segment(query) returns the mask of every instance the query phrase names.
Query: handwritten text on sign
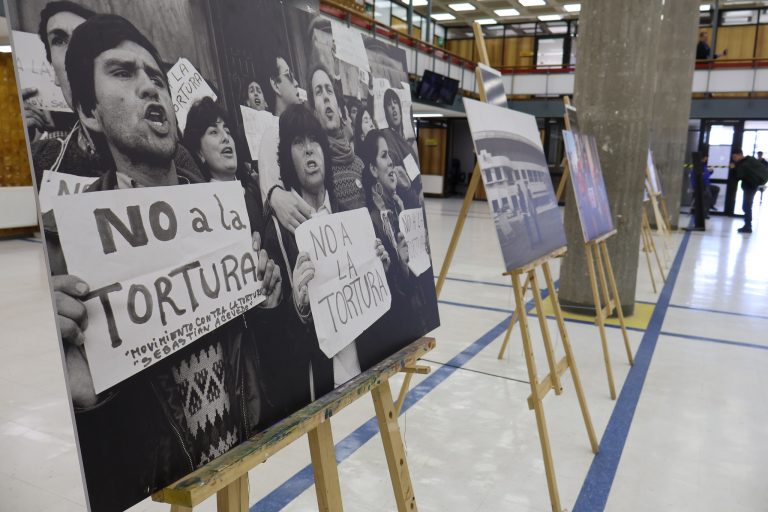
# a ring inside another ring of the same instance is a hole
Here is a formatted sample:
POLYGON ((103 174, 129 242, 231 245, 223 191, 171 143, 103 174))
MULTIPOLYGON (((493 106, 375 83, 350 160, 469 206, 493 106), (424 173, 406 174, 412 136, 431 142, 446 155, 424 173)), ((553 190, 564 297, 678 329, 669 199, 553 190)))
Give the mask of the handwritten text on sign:
POLYGON ((427 235, 423 212, 422 208, 403 210, 399 216, 399 225, 407 243, 409 257, 408 266, 415 275, 419 276, 432 266, 429 254, 427 251, 427 235))
POLYGON ((53 197, 54 213, 69 273, 82 279, 91 287, 86 303, 88 318, 85 346, 96 391, 101 392, 162 359, 253 307, 264 300, 257 277, 257 255, 252 250, 252 239, 242 189, 237 182, 94 192, 53 197))
POLYGON ((313 218, 300 225, 296 230, 296 242, 300 251, 307 252, 315 266, 315 275, 308 288, 313 319, 321 350, 330 358, 334 356, 389 310, 391 303, 391 295, 382 263, 376 255, 374 230, 368 211, 362 208, 347 212, 313 218))
POLYGON ((186 125, 187 116, 189 111, 196 101, 208 96, 216 102, 217 96, 195 67, 186 58, 180 58, 167 74, 169 86, 175 113, 178 121, 179 128, 183 132, 186 125))
POLYGON ((44 213, 52 210, 52 198, 56 196, 76 194, 82 193, 91 184, 98 179, 93 177, 83 177, 61 172, 53 172, 49 170, 45 170, 43 174, 42 181, 38 194, 40 211, 44 213))
POLYGON ((36 34, 19 31, 13 31, 13 53, 19 73, 20 89, 32 88, 37 89, 37 93, 25 101, 28 105, 46 110, 71 112, 61 89, 55 82, 55 74, 53 68, 46 58, 45 49, 40 37, 36 34))

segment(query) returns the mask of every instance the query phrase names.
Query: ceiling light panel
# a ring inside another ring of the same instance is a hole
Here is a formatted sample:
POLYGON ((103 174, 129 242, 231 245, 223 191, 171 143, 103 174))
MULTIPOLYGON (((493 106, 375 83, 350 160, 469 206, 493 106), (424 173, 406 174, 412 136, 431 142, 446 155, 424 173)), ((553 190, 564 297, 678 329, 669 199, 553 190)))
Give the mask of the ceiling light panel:
POLYGON ((507 8, 503 9, 500 9, 494 10, 494 13, 499 16, 502 17, 519 16, 520 12, 516 9, 512 8, 507 8))
POLYGON ((482 19, 479 19, 473 20, 480 25, 491 25, 496 23, 496 20, 492 18, 486 18, 482 19))
POLYGON ((581 8, 581 4, 579 3, 577 4, 567 4, 563 5, 564 10, 571 13, 578 12, 580 12, 581 8))
POLYGON ((431 16, 433 20, 440 21, 447 21, 454 20, 457 18, 456 17, 449 13, 436 13, 431 16))
POLYGON ((550 21, 557 21, 562 20, 562 16, 555 14, 551 15, 542 15, 538 16, 538 19, 545 22, 550 21))
POLYGON ((537 6, 541 6, 546 5, 546 4, 545 0, 518 0, 521 5, 525 7, 537 6))
POLYGON ((448 6, 453 10, 458 12, 467 11, 471 11, 476 10, 475 6, 470 3, 453 3, 448 6))

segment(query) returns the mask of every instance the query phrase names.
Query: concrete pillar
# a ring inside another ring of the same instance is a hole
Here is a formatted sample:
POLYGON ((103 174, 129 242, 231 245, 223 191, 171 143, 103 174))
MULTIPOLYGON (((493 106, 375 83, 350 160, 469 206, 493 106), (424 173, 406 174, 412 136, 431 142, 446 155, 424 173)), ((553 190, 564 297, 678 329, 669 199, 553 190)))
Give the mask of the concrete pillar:
POLYGON ((678 224, 682 190, 685 188, 683 168, 686 158, 687 135, 692 93, 692 83, 695 64, 695 53, 699 23, 699 0, 667 0, 663 8, 663 16, 658 42, 656 93, 654 97, 653 116, 651 131, 651 147, 666 198, 672 223, 675 228, 678 224))
MULTIPOLYGON (((608 243, 623 310, 629 315, 634 309, 637 270, 639 261, 641 213, 646 162, 649 145, 654 90, 656 81, 657 41, 661 23, 662 0, 583 0, 580 16, 576 66, 574 104, 578 111, 580 130, 596 137, 615 228, 619 231, 608 243)), ((583 239, 572 188, 569 184, 566 199, 565 224, 569 250, 562 263, 559 290, 560 300, 566 308, 593 308, 593 299, 588 277, 583 239)))

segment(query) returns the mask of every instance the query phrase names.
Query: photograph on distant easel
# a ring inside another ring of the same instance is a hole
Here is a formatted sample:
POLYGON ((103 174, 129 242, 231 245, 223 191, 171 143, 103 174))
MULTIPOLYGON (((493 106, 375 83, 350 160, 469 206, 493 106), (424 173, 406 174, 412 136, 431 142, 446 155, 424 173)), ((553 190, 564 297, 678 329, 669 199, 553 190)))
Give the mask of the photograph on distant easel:
POLYGON ((464 103, 489 204, 507 271, 522 267, 565 246, 566 241, 562 218, 556 201, 535 118, 526 114, 464 98, 464 103))
POLYGON ((489 66, 478 62, 478 74, 480 83, 486 98, 486 102, 497 106, 506 108, 508 104, 502 76, 501 72, 489 66))
POLYGON ((614 230, 609 204, 598 156, 597 147, 594 137, 564 130, 563 135, 565 148, 575 193, 576 202, 585 243, 594 240, 614 230))
POLYGON ((126 509, 313 402, 406 347, 439 325, 405 52, 320 15, 317 2, 281 2, 270 0, 82 0, 78 1, 12 0, 7 7, 26 117, 51 120, 27 129, 49 263, 54 305, 90 510, 109 512, 126 509))

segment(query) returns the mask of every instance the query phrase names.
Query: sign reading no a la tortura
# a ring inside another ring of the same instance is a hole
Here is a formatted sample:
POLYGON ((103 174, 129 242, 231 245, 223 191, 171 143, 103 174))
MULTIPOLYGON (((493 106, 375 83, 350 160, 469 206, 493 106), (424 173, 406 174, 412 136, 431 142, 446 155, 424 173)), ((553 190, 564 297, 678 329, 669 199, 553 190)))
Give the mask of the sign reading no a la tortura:
POLYGON ((88 282, 91 289, 86 305, 89 321, 85 336, 85 347, 96 391, 100 392, 161 360, 261 302, 261 283, 257 281, 257 256, 252 249, 251 233, 241 186, 235 182, 122 190, 54 197, 53 204, 61 241, 69 272, 88 282))

